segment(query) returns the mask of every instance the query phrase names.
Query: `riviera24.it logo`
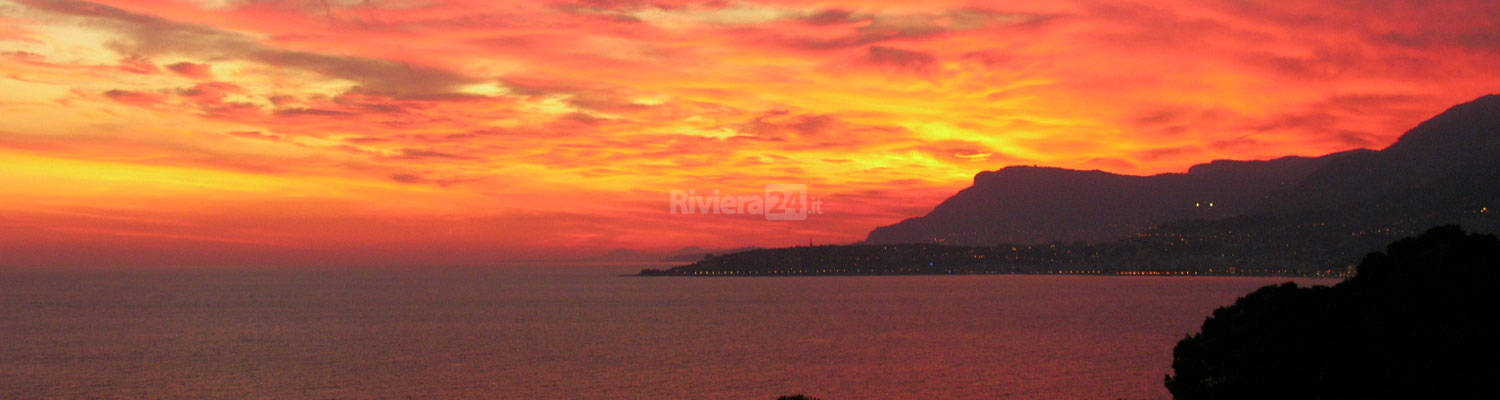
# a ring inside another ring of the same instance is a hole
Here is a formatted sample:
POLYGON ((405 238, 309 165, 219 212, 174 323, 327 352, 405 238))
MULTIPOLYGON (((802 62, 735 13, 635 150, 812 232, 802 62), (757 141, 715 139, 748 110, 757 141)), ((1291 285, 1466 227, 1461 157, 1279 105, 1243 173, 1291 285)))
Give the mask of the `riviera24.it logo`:
POLYGON ((822 200, 808 196, 806 184, 766 184, 761 195, 724 195, 718 190, 699 194, 698 190, 674 190, 669 193, 670 197, 669 212, 675 215, 700 214, 736 215, 763 215, 767 220, 778 221, 788 221, 805 220, 808 215, 822 214, 822 200))

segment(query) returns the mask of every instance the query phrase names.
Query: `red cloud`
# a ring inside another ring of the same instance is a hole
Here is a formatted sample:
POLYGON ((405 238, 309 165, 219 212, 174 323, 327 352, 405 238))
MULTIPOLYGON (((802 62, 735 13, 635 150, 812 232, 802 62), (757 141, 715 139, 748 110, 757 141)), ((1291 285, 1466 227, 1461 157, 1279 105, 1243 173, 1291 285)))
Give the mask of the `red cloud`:
POLYGON ((207 64, 200 64, 185 62, 181 62, 168 65, 168 69, 182 76, 195 79, 206 80, 213 79, 213 75, 211 70, 211 66, 207 64))
POLYGON ((167 96, 163 94, 122 90, 110 90, 104 93, 105 96, 115 101, 133 106, 150 108, 163 105, 167 96))
MULTIPOLYGON (((382 2, 297 5, 242 2, 206 7, 165 0, 83 2, 19 0, 21 11, 0 18, 0 38, 18 39, 0 67, 7 88, 0 101, 25 116, 0 121, 9 147, 71 168, 45 169, 64 178, 36 177, 11 208, 45 210, 60 202, 101 208, 96 214, 192 223, 198 230, 131 222, 119 226, 68 218, 38 217, 59 250, 83 240, 114 257, 137 245, 169 250, 151 256, 180 263, 174 253, 213 260, 217 251, 254 259, 261 243, 306 245, 306 253, 288 252, 261 260, 319 260, 356 249, 405 260, 451 260, 431 253, 440 248, 464 260, 578 253, 588 247, 730 247, 858 240, 871 228, 912 216, 966 185, 975 171, 1028 163, 1138 174, 1177 171, 1202 161, 1321 154, 1357 146, 1380 147, 1431 113, 1499 87, 1493 0, 1353 7, 1331 1, 1269 1, 905 2, 898 7, 848 0, 817 3, 761 0, 684 4, 651 1, 555 3, 427 1, 419 7, 396 7, 382 2), (770 182, 805 183, 829 201, 826 217, 792 225, 664 217, 664 189, 749 190, 770 182), (156 204, 166 187, 183 203, 143 211, 139 204, 156 204), (409 234, 442 226, 433 239, 409 234), (100 48, 77 38, 103 39, 100 48), (98 186, 91 176, 117 180, 98 186)), ((0 245, 24 239, 13 231, 0 245)))
POLYGON ((120 62, 119 68, 124 71, 137 74, 153 74, 161 70, 156 65, 144 57, 136 55, 125 59, 120 62))

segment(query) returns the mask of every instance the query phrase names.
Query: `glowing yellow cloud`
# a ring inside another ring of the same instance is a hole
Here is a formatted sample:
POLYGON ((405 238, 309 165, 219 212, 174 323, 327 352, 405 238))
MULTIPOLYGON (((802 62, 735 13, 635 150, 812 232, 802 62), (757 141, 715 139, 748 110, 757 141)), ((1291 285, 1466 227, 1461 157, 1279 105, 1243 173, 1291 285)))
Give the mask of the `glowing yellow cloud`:
POLYGON ((1437 8, 1352 9, 1322 2, 992 2, 828 2, 748 1, 682 5, 584 2, 300 2, 0 0, 0 186, 7 188, 0 218, 0 244, 35 249, 21 260, 46 260, 62 247, 83 246, 116 255, 152 249, 159 263, 301 262, 360 263, 375 259, 415 263, 558 257, 622 247, 661 250, 690 245, 717 247, 855 241, 872 228, 921 213, 968 183, 974 173, 1022 163, 1142 174, 1176 171, 1216 158, 1259 159, 1385 146, 1406 129, 1444 107, 1495 90, 1500 54, 1480 39, 1493 30, 1494 1, 1459 1, 1437 8), (805 183, 830 213, 793 224, 724 217, 683 218, 666 213, 666 192, 691 189, 753 193, 766 183, 805 183))

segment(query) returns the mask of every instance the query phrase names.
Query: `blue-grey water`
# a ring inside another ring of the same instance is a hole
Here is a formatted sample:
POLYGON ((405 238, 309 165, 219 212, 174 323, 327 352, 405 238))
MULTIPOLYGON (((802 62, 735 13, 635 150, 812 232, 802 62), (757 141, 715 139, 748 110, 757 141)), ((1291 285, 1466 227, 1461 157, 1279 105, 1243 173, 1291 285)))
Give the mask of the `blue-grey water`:
POLYGON ((1260 286, 1287 281, 1280 278, 1165 278, 1073 276, 946 276, 750 278, 624 278, 634 267, 498 267, 455 269, 205 269, 84 271, 0 270, 0 398, 198 399, 203 398, 305 399, 769 399, 801 392, 828 400, 902 398, 987 399, 1068 399, 1167 398, 1160 381, 1169 370, 1172 344, 1197 328, 1207 313, 1260 286))

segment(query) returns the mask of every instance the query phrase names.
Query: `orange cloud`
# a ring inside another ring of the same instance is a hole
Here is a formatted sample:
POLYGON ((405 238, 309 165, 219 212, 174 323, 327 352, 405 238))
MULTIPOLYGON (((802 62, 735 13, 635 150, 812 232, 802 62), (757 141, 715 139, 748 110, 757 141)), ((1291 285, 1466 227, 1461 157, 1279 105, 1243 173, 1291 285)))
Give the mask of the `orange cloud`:
POLYGON ((1179 170, 1213 159, 1261 159, 1386 146, 1401 132, 1449 105, 1496 91, 1500 51, 1494 2, 1390 3, 1354 8, 1335 2, 1062 1, 1058 2, 883 1, 577 2, 504 1, 352 2, 117 0, 0 0, 0 99, 9 117, 0 122, 0 187, 16 188, 0 209, 0 264, 98 264, 124 256, 154 264, 412 263, 479 264, 495 260, 569 257, 623 247, 647 250, 854 241, 874 227, 919 214, 970 182, 973 173, 1021 163, 1144 174, 1179 170), (686 216, 667 213, 667 191, 692 189, 754 195, 767 183, 804 183, 828 212, 800 222, 774 222, 743 216, 686 216))
POLYGON ((207 79, 212 79, 213 77, 210 64, 200 64, 188 62, 179 62, 167 66, 167 68, 173 72, 188 78, 198 79, 202 80, 207 79))

